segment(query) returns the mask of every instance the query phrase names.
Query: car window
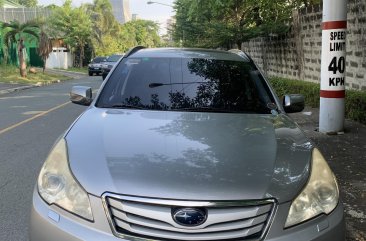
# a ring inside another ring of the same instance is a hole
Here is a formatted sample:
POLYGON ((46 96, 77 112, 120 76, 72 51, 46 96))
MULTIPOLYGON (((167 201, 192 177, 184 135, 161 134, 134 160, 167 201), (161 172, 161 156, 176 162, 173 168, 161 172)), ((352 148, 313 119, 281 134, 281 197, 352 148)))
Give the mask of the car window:
POLYGON ((270 113, 270 109, 267 107, 269 103, 273 103, 274 100, 264 80, 254 65, 250 62, 209 59, 192 58, 129 58, 123 60, 117 67, 106 84, 97 103, 98 107, 112 108, 123 107, 158 110, 172 110, 228 112, 270 113))
POLYGON ((113 55, 107 58, 107 62, 116 62, 123 56, 121 55, 113 55))
POLYGON ((93 63, 100 63, 104 61, 106 59, 103 57, 97 57, 93 59, 92 62, 93 63))

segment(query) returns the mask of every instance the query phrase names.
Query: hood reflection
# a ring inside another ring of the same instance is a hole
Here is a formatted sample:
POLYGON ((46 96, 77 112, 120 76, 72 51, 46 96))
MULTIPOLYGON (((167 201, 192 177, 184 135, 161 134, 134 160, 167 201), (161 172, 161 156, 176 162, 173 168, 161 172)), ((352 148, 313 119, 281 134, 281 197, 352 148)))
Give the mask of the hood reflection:
MULTIPOLYGON (((301 145, 301 141, 306 140, 296 126, 290 124, 286 117, 280 116, 249 114, 152 111, 128 110, 111 112, 95 108, 80 119, 69 135, 70 139, 70 146, 77 146, 71 142, 79 140, 79 149, 92 150, 89 156, 78 156, 76 162, 71 163, 72 169, 80 182, 89 192, 98 195, 106 191, 128 195, 191 200, 232 200, 261 199, 273 195, 281 201, 290 200, 301 188, 306 181, 309 159, 309 146, 301 145), (81 141, 78 125, 87 127, 92 131, 88 142, 81 141), (94 160, 93 153, 103 154, 104 159, 94 160), (90 120, 90 114, 95 117, 97 113, 101 117, 90 120), (102 112, 107 113, 103 118, 102 112), (98 141, 101 145, 94 145, 98 141), (301 148, 308 151, 299 151, 301 148), (84 165, 88 166, 87 171, 84 165)), ((73 151, 71 147, 69 160, 74 160, 73 151)))

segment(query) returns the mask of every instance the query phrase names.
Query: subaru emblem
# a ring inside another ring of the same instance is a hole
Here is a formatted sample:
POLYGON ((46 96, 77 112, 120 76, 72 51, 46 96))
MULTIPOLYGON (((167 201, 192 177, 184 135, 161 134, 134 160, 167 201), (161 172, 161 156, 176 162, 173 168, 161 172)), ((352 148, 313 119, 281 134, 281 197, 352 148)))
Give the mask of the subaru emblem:
POLYGON ((189 226, 193 227, 194 226, 198 226, 202 224, 206 221, 207 217, 206 211, 204 209, 192 208, 180 208, 176 209, 172 209, 172 216, 175 222, 183 226, 189 226))

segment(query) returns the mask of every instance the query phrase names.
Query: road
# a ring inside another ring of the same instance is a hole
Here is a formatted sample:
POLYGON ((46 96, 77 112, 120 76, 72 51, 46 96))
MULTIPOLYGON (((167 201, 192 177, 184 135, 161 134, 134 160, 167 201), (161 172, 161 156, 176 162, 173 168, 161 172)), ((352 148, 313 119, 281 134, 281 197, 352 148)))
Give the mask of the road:
POLYGON ((102 82, 102 77, 82 77, 78 79, 48 86, 34 88, 0 96, 0 218, 0 240, 5 241, 17 241, 28 240, 28 227, 32 194, 40 168, 50 149, 56 140, 85 109, 86 107, 73 104, 68 101, 69 97, 68 94, 73 85, 83 85, 92 87, 95 92, 102 82))

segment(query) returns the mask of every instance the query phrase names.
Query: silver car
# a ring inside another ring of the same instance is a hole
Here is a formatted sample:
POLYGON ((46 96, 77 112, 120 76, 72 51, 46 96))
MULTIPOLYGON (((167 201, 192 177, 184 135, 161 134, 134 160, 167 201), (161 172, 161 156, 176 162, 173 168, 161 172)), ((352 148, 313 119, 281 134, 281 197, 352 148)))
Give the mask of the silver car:
POLYGON ((71 92, 72 102, 90 106, 54 145, 40 172, 37 184, 34 190, 30 230, 30 239, 34 241, 93 240, 115 241, 122 240, 142 241, 153 240, 257 240, 280 241, 343 241, 345 229, 342 205, 336 179, 323 156, 286 113, 301 111, 304 107, 304 98, 300 95, 286 95, 283 101, 279 101, 269 84, 250 58, 242 51, 223 51, 199 49, 145 49, 138 47, 133 49, 120 60, 104 82, 97 96, 92 101, 91 88, 76 85, 71 92))

